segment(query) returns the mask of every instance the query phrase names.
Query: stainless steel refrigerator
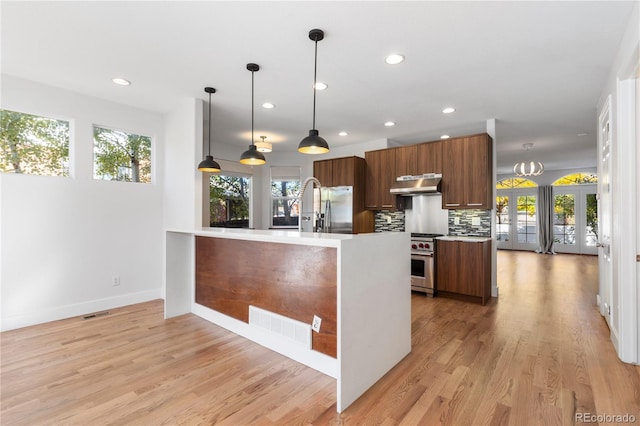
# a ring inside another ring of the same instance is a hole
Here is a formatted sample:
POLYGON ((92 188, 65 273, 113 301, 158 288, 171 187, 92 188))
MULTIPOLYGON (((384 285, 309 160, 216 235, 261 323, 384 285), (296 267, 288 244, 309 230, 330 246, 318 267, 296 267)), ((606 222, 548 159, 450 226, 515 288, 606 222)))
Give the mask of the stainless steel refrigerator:
MULTIPOLYGON (((353 186, 339 186, 337 187, 324 187, 319 191, 314 189, 314 201, 313 224, 315 231, 329 233, 342 233, 349 234, 353 232, 353 186)), ((310 229, 303 229, 309 232, 310 229)))

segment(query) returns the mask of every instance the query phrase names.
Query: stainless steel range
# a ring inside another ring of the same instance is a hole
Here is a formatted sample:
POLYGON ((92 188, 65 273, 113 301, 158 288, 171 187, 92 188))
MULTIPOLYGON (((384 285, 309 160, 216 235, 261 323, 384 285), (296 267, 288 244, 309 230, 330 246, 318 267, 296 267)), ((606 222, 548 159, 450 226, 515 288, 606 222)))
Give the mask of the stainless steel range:
POLYGON ((434 255, 436 247, 436 242, 435 238, 443 234, 433 234, 411 233, 411 290, 423 292, 432 297, 434 293, 434 286, 435 268, 434 255))

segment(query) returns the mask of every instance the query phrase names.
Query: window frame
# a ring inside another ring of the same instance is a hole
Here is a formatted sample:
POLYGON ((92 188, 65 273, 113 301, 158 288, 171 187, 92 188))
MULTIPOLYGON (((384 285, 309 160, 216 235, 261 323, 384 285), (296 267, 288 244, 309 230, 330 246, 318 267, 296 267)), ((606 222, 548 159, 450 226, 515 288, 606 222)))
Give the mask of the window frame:
POLYGON ((56 121, 62 121, 68 123, 68 143, 67 150, 68 152, 66 160, 67 165, 66 174, 57 175, 49 174, 25 173, 17 173, 13 171, 0 171, 1 174, 6 175, 33 176, 41 177, 60 178, 71 179, 75 178, 75 135, 76 131, 75 126, 75 120, 70 117, 44 111, 30 109, 26 110, 21 108, 15 108, 10 105, 0 107, 1 111, 8 111, 24 115, 28 115, 56 121))
MULTIPOLYGON (((274 177, 280 181, 284 178, 288 178, 293 177, 297 174, 299 185, 301 185, 302 181, 301 177, 302 175, 300 166, 270 166, 269 175, 269 226, 273 229, 298 229, 300 219, 298 213, 298 224, 292 225, 274 225, 274 218, 278 216, 273 216, 273 210, 274 202, 278 200, 295 200, 296 196, 273 196, 272 187, 274 181, 274 177), (282 169, 274 175, 274 169, 282 169)), ((296 203, 299 206, 300 199, 296 203)), ((293 179, 289 179, 289 181, 293 181, 293 179)))

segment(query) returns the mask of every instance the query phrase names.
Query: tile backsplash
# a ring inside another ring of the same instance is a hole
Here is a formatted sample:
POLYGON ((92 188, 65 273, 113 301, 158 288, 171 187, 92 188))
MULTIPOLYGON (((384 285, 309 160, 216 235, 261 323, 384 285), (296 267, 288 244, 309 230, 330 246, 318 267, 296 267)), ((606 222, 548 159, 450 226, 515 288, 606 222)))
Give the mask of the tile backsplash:
POLYGON ((404 212, 400 211, 375 211, 375 232, 404 232, 405 228, 405 216, 404 212))
POLYGON ((491 210, 468 210, 449 210, 448 217, 448 223, 449 235, 468 236, 491 237, 491 210))

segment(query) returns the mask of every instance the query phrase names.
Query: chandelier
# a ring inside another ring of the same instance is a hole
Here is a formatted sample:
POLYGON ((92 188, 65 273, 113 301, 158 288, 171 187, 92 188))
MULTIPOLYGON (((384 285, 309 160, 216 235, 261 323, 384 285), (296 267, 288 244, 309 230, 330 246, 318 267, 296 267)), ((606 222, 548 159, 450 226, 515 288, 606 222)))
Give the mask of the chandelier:
MULTIPOLYGON (((544 172, 544 168, 543 164, 539 161, 524 161, 514 164, 513 171, 516 176, 521 177, 539 176, 544 172)), ((527 152, 533 147, 533 143, 525 143, 523 146, 527 152)))

